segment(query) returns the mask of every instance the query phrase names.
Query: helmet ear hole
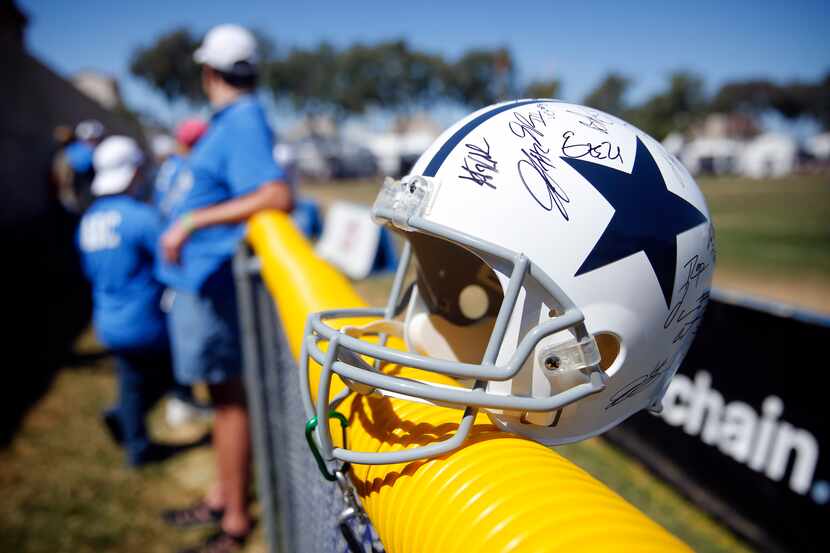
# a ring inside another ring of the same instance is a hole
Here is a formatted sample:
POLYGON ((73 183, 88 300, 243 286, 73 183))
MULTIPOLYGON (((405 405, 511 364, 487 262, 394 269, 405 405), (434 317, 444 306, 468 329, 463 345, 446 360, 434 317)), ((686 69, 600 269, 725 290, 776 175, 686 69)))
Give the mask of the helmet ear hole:
POLYGON ((599 333, 594 335, 600 354, 600 367, 607 372, 619 355, 621 347, 619 338, 615 334, 607 333, 599 333))

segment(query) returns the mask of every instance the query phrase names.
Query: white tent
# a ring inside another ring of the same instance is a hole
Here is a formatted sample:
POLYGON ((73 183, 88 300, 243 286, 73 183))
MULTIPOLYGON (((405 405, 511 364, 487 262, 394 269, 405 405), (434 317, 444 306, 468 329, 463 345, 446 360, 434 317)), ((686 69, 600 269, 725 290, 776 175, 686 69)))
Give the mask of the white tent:
POLYGON ((676 157, 680 158, 682 152, 686 143, 684 136, 678 132, 672 132, 663 139, 662 144, 668 153, 676 157))
POLYGON ((817 159, 820 160, 830 160, 830 132, 825 132, 827 133, 818 134, 807 139, 805 145, 807 152, 817 159))
POLYGON ((383 175, 396 176, 400 174, 406 161, 415 159, 419 156, 430 146, 437 136, 437 134, 424 130, 412 131, 414 132, 401 133, 391 132, 377 133, 364 135, 364 145, 377 157, 379 169, 383 175))
POLYGON ((743 148, 743 144, 739 141, 727 138, 698 138, 689 142, 681 152, 680 158, 683 163, 692 174, 706 173, 715 174, 726 174, 734 171, 743 148))
POLYGON ((796 142, 793 138, 783 134, 775 133, 766 133, 757 137, 748 143, 743 150, 739 160, 738 171, 742 175, 754 178, 781 177, 790 174, 795 167, 798 157, 798 147, 796 142))

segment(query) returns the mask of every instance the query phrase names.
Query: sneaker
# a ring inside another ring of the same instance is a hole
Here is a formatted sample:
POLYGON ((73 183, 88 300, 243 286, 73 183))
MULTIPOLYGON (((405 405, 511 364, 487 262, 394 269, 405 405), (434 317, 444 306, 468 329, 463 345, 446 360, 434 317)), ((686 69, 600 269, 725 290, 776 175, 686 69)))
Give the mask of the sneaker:
POLYGON ((239 536, 233 535, 223 530, 221 530, 209 536, 201 545, 195 547, 182 550, 178 553, 236 553, 241 551, 249 534, 249 533, 239 536))
POLYGON ((162 519, 169 525, 178 528, 190 528, 204 526, 211 526, 218 525, 224 514, 224 509, 211 509, 206 502, 202 500, 188 507, 180 509, 174 509, 163 511, 161 515, 162 519))
POLYGON ((171 397, 166 401, 165 410, 165 417, 167 424, 171 427, 175 427, 185 425, 191 423, 209 420, 212 415, 212 410, 208 408, 184 401, 175 397, 171 397))

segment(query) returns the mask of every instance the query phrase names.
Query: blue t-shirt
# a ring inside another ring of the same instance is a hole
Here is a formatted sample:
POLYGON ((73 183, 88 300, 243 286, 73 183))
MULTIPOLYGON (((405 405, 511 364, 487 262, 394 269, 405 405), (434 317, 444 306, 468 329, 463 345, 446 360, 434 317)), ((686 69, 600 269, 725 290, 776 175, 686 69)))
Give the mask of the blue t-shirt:
POLYGON ((183 201, 192 185, 192 174, 185 169, 185 160, 182 156, 174 154, 167 158, 159 169, 155 179, 152 198, 152 203, 159 211, 165 220, 169 219, 178 205, 183 201))
POLYGON ((92 285, 94 326, 99 340, 111 349, 152 349, 165 346, 167 340, 166 319, 159 306, 163 287, 154 276, 154 262, 163 225, 161 218, 154 208, 125 195, 98 198, 84 214, 78 230, 77 241, 84 270, 92 285))
MULTIPOLYGON (((196 209, 218 204, 254 191, 267 182, 284 179, 283 171, 273 158, 274 137, 261 106, 253 95, 245 95, 214 114, 206 131, 189 156, 182 171, 191 174, 190 189, 181 202, 172 209, 171 220, 177 220, 181 215, 196 209)), ((244 223, 211 226, 195 231, 183 245, 178 266, 160 260, 158 267, 158 277, 170 287, 191 292, 199 292, 210 276, 230 260, 244 234, 244 223)))
POLYGON ((65 149, 65 154, 69 164, 75 173, 85 173, 92 170, 93 166, 93 147, 85 142, 76 140, 68 145, 65 149))

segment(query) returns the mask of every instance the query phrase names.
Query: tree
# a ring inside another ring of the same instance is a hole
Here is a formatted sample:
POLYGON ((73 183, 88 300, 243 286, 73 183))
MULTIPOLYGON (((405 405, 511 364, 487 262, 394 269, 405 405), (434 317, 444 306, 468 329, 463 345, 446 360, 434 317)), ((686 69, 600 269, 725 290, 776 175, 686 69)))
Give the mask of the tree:
POLYGON ((712 109, 716 111, 741 111, 758 114, 768 110, 775 110, 785 117, 792 118, 803 116, 813 117, 826 128, 830 128, 830 72, 822 79, 815 83, 796 82, 780 85, 767 80, 752 80, 727 83, 720 88, 712 101, 712 109))
POLYGON ((559 94, 561 90, 561 82, 557 79, 551 79, 547 80, 536 80, 527 85, 524 96, 528 98, 556 98, 559 94))
POLYGON ((356 44, 340 52, 325 43, 311 49, 294 49, 286 57, 274 61, 270 64, 268 83, 276 96, 290 99, 298 109, 314 113, 327 112, 340 116, 363 113, 371 107, 394 111, 407 111, 414 107, 427 107, 444 94, 444 77, 448 72, 442 58, 411 49, 405 41, 390 41, 372 45, 356 44))
POLYGON ((290 99, 296 108, 311 115, 335 109, 335 88, 338 78, 337 53, 332 46, 325 42, 310 50, 295 49, 283 58, 275 60, 267 64, 265 84, 271 89, 275 96, 290 99))
POLYGON ((652 97, 640 106, 630 110, 626 114, 626 119, 658 139, 662 139, 672 131, 685 131, 694 121, 706 111, 707 104, 703 89, 703 82, 701 78, 693 74, 684 72, 677 72, 670 76, 668 89, 652 97))
POLYGON ((510 52, 505 48, 491 50, 477 49, 466 52, 457 62, 448 67, 448 72, 444 78, 448 95, 452 99, 472 108, 481 107, 509 97, 514 79, 514 65, 510 52))
POLYGON ((584 104, 610 114, 622 117, 626 108, 624 97, 631 83, 629 79, 617 73, 611 72, 582 100, 584 104))
POLYGON ((137 48, 131 57, 130 66, 130 73, 143 80, 160 92, 170 101, 184 98, 191 101, 200 102, 204 101, 201 85, 200 69, 193 59, 193 54, 200 42, 185 28, 180 28, 160 36, 152 45, 137 48))

